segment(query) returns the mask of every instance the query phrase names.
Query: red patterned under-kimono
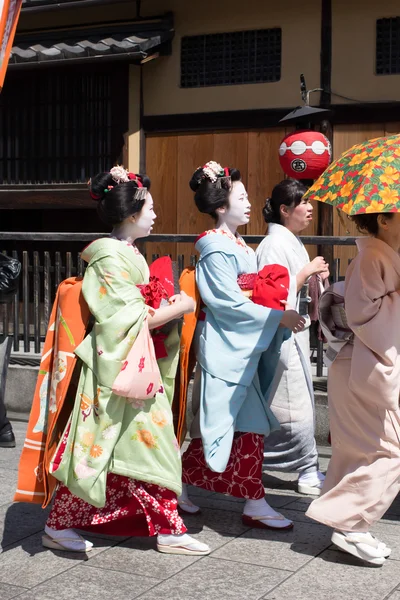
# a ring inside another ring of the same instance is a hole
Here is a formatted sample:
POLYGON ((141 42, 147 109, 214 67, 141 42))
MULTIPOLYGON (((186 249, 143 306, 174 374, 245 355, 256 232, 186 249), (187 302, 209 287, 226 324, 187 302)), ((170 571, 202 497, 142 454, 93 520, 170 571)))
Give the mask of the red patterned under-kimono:
POLYGON ((159 533, 164 534, 183 534, 187 530, 177 510, 177 501, 176 494, 165 488, 110 473, 107 478, 106 503, 103 508, 97 508, 76 497, 63 485, 58 488, 47 523, 48 527, 58 530, 73 528, 106 535, 125 536, 153 536, 159 533))

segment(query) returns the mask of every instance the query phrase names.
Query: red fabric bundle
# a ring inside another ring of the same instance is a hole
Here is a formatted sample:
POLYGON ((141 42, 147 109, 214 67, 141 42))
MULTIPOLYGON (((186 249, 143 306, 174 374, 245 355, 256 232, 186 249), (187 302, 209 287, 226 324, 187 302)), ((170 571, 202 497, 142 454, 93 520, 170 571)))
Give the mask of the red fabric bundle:
POLYGON ((254 303, 278 310, 284 310, 285 306, 283 301, 287 301, 290 283, 289 274, 287 268, 280 265, 274 264, 265 266, 259 273, 243 274, 238 277, 237 281, 240 288, 244 291, 252 290, 251 298, 254 303))
POLYGON ((150 276, 149 283, 136 286, 139 288, 142 295, 147 305, 157 310, 160 306, 162 299, 167 299, 168 301, 169 296, 160 280, 155 276, 150 276))
POLYGON ((252 299, 254 303, 278 310, 284 310, 285 305, 282 301, 287 301, 289 292, 290 280, 287 268, 276 264, 265 266, 258 274, 254 284, 252 299))
POLYGON ((150 282, 154 276, 158 279, 162 285, 166 293, 166 297, 169 298, 175 294, 174 283, 173 263, 169 256, 164 256, 157 259, 151 264, 149 268, 150 272, 150 282))
POLYGON ((140 285, 137 286, 145 300, 146 305, 150 306, 156 310, 160 307, 162 299, 168 300, 172 296, 174 295, 174 278, 173 274, 172 261, 170 257, 165 256, 155 260, 149 267, 150 274, 149 283, 140 285))
MULTIPOLYGON (((149 267, 150 273, 149 283, 137 286, 140 290, 146 304, 154 309, 158 309, 163 300, 168 301, 169 298, 174 295, 174 280, 172 262, 171 257, 165 256, 154 261, 149 267)), ((155 352, 157 359, 165 358, 169 355, 166 350, 164 342, 167 336, 162 330, 162 328, 158 328, 150 333, 152 334, 155 352)))

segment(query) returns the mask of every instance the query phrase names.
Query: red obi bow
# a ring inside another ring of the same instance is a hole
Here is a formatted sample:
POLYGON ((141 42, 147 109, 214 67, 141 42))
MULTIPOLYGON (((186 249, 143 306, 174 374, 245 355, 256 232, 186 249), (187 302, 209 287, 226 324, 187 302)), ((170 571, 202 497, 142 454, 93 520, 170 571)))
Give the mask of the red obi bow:
POLYGON ((265 306, 272 309, 283 310, 285 307, 284 301, 287 301, 289 292, 290 280, 287 268, 276 264, 266 266, 258 273, 243 274, 238 277, 237 282, 242 291, 251 291, 250 297, 254 303, 265 306))
MULTIPOLYGON (((137 285, 147 305, 154 309, 158 309, 163 301, 167 302, 170 297, 174 295, 174 279, 171 258, 166 256, 158 259, 151 264, 149 268, 150 272, 149 284, 137 285)), ((157 359, 166 358, 168 354, 165 347, 165 341, 168 335, 163 332, 161 327, 151 331, 152 334, 155 352, 157 359)))

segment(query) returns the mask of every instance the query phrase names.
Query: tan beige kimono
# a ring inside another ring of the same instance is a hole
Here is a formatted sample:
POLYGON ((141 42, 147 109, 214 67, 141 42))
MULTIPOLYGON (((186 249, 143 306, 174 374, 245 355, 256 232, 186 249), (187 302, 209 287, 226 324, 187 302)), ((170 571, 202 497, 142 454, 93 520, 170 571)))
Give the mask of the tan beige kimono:
POLYGON ((328 383, 329 410, 332 441, 332 455, 321 497, 313 501, 306 515, 338 530, 364 532, 385 513, 400 490, 400 419, 399 402, 400 380, 400 257, 388 244, 374 238, 365 238, 357 241, 359 253, 349 266, 346 276, 345 299, 345 310, 349 326, 354 333, 354 344, 348 343, 340 351, 329 370, 328 383))

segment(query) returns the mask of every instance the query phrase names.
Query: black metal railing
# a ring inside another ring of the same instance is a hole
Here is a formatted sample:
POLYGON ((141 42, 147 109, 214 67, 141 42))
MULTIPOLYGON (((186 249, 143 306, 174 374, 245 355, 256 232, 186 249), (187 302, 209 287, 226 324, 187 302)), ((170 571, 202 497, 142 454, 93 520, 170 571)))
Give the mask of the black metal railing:
MULTIPOLYGON (((39 354, 46 334, 49 319, 57 288, 62 280, 72 276, 82 276, 85 268, 84 262, 81 258, 79 250, 54 250, 55 246, 82 248, 84 244, 106 235, 102 233, 52 233, 0 232, 0 251, 19 259, 22 265, 22 272, 20 285, 12 303, 0 305, 0 333, 13 336, 13 352, 23 354, 27 358, 35 354, 39 354), (31 249, 25 250, 24 245, 31 249)), ((193 234, 154 234, 140 242, 141 251, 146 254, 146 243, 176 243, 178 248, 181 243, 190 243, 194 245, 197 236, 193 234)), ((355 237, 338 237, 304 236, 302 240, 305 244, 322 247, 327 246, 344 246, 355 245, 355 237)), ((185 255, 178 252, 176 257, 179 274, 187 264, 195 265, 197 258, 195 254, 185 255)), ((321 342, 316 341, 314 345, 317 368, 317 376, 321 378, 323 371, 323 350, 321 342)), ((332 281, 337 281, 340 277, 340 260, 336 258, 331 266, 332 281)), ((243 236, 247 243, 256 244, 261 242, 264 236, 243 236)), ((157 258, 157 254, 146 255, 149 264, 157 258)))

